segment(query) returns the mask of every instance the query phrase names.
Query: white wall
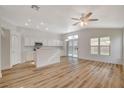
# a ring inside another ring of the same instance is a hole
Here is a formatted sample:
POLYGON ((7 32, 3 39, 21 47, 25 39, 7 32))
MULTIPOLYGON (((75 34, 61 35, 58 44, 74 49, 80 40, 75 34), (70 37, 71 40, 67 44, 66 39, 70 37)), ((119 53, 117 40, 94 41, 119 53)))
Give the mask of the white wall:
MULTIPOLYGON (((94 60, 98 61, 107 62, 115 63, 119 64, 122 63, 122 29, 113 29, 107 28, 109 29, 105 28, 107 29, 103 28, 104 29, 100 28, 102 29, 96 28, 97 29, 93 28, 89 28, 91 29, 83 29, 77 32, 74 33, 78 33, 79 37, 78 42, 78 52, 79 58, 84 59, 94 60), (90 52, 90 38, 97 37, 103 37, 105 36, 110 36, 111 40, 111 55, 109 56, 103 56, 97 55, 99 56, 93 55, 91 55, 90 52)), ((68 35, 67 33, 66 37, 68 35)))
POLYGON ((0 18, 0 27, 3 27, 10 30, 11 31, 15 31, 16 29, 16 27, 12 24, 5 20, 0 18))
POLYGON ((88 29, 84 30, 83 32, 83 30, 79 32, 79 58, 81 58, 95 60, 106 62, 118 63, 122 63, 121 56, 122 58, 122 30, 118 29, 88 29), (99 56, 91 55, 90 52, 90 38, 97 37, 103 37, 106 36, 110 36, 111 40, 111 52, 110 56, 99 56))
MULTIPOLYGON (((4 60, 9 60, 7 61, 2 61, 2 67, 0 68, 5 69, 11 68, 12 64, 12 60, 13 62, 12 58, 13 54, 11 53, 13 52, 12 49, 13 48, 12 43, 12 35, 18 33, 17 29, 16 31, 16 26, 12 25, 12 24, 5 20, 0 18, 0 28, 2 28, 6 29, 7 32, 5 33, 9 33, 9 34, 5 40, 7 42, 8 42, 10 43, 6 43, 8 47, 7 46, 6 51, 10 52, 6 54, 5 53, 1 55, 6 59, 4 60), (9 58, 5 57, 8 55, 9 55, 9 58), (8 40, 9 41, 7 41, 7 40, 8 40), (4 54, 5 54, 5 55, 4 56, 4 54)), ((2 43, 1 45, 4 47, 2 43)), ((2 50, 4 53, 3 49, 2 50)), ((5 31, 4 30, 4 32, 5 32, 5 31)), ((18 50, 19 50, 19 49, 18 48, 18 50)))
POLYGON ((58 34, 49 32, 41 29, 42 30, 33 29, 21 27, 17 27, 17 30, 20 31, 21 35, 24 37, 32 38, 41 39, 49 40, 54 39, 52 40, 57 39, 61 39, 60 35, 61 36, 62 35, 58 34))

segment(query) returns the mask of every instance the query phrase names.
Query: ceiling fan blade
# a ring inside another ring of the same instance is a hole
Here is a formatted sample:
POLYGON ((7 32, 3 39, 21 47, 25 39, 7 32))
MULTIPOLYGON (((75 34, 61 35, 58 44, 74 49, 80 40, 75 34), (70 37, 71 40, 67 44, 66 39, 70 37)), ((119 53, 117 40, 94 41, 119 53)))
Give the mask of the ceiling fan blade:
POLYGON ((77 18, 76 18, 72 18, 72 20, 81 20, 77 18))
POLYGON ((100 19, 90 19, 87 21, 98 21, 100 19))
POLYGON ((81 22, 77 22, 73 24, 74 26, 80 23, 81 22))
POLYGON ((86 19, 90 17, 92 14, 92 12, 89 12, 85 17, 86 19))

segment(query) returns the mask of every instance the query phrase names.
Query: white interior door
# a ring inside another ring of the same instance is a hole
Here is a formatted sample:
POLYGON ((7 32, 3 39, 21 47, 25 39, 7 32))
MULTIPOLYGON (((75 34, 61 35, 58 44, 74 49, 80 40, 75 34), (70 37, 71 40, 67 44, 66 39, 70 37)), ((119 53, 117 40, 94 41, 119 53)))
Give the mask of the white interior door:
POLYGON ((11 64, 12 66, 21 62, 21 47, 20 36, 18 34, 14 34, 13 36, 12 34, 12 40, 11 45, 12 43, 12 49, 11 47, 12 51, 12 54, 11 59, 12 57, 11 64))

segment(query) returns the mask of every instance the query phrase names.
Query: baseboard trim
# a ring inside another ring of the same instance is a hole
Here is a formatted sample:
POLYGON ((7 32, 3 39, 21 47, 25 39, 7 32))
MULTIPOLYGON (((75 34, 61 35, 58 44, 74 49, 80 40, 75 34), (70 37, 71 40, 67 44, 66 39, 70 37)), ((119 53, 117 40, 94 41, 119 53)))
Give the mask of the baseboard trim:
POLYGON ((113 63, 108 61, 108 62, 97 60, 88 59, 84 58, 79 58, 77 59, 81 60, 94 61, 98 62, 107 63, 113 64, 124 65, 120 63, 113 63))
POLYGON ((13 67, 7 67, 9 68, 5 68, 1 70, 1 72, 4 71, 9 70, 13 67))

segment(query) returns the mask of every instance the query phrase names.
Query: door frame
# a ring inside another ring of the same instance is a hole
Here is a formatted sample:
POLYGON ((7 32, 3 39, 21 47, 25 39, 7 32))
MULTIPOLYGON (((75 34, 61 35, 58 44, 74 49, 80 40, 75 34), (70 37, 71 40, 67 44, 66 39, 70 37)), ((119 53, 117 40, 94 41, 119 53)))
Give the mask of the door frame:
POLYGON ((78 58, 78 39, 74 39, 73 42, 73 49, 74 47, 74 41, 77 41, 77 57, 75 58, 78 58))
POLYGON ((77 58, 78 58, 78 48, 77 51, 77 57, 74 57, 73 54, 74 56, 73 52, 74 52, 73 48, 74 50, 74 41, 77 40, 77 48, 78 46, 78 39, 71 39, 73 40, 68 40, 66 43, 66 52, 67 54, 66 55, 70 57, 77 58), (69 50, 68 52, 69 41, 72 41, 72 55, 73 56, 71 56, 68 55, 69 50))
POLYGON ((1 49, 1 31, 2 31, 0 26, 0 78, 2 78, 1 65, 1 54, 2 56, 1 49))

